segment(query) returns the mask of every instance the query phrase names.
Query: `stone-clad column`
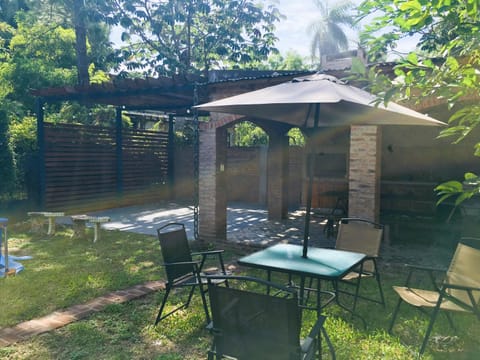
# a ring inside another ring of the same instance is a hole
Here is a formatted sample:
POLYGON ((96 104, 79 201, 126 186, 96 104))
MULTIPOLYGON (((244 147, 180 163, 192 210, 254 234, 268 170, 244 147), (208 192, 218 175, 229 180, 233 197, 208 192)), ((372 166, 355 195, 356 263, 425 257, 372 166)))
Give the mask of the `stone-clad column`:
POLYGON ((352 125, 351 130, 349 172, 349 208, 348 213, 349 217, 360 217, 368 219, 372 221, 379 221, 380 209, 380 190, 381 168, 381 131, 379 127, 375 126, 360 126, 352 125))

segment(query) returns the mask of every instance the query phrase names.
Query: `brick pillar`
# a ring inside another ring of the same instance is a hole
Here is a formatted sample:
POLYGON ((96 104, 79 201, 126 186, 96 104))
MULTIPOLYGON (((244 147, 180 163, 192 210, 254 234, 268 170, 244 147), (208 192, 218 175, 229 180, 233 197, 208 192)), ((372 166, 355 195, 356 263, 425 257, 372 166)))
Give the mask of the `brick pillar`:
POLYGON ((286 219, 288 215, 288 186, 289 144, 289 140, 284 131, 269 131, 269 142, 267 176, 267 194, 268 218, 271 220, 277 220, 286 219))
POLYGON ((368 219, 372 221, 379 221, 380 205, 380 189, 381 167, 381 135, 380 128, 376 126, 360 126, 352 125, 351 130, 349 172, 349 217, 360 217, 368 219))
MULTIPOLYGON (((208 126, 200 129, 199 162, 199 239, 203 242, 217 242, 226 240, 227 210, 226 183, 226 169, 225 169, 227 149, 226 150, 227 138, 226 127, 216 128, 213 126, 208 126)), ((218 115, 211 113, 212 120, 218 115)))

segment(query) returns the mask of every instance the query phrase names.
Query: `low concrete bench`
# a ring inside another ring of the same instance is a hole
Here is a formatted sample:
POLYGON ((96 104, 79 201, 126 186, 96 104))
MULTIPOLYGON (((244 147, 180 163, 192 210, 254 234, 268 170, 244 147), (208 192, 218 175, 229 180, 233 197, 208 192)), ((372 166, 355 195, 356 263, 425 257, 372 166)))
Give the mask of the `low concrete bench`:
POLYGON ((28 216, 31 217, 31 227, 32 231, 37 231, 43 228, 44 220, 46 217, 48 220, 48 228, 47 235, 53 235, 55 232, 56 218, 65 216, 64 212, 27 212, 28 216))
POLYGON ((91 216, 83 214, 84 215, 73 215, 71 216, 73 227, 73 232, 74 230, 73 236, 77 237, 81 237, 85 236, 85 231, 87 223, 92 223, 94 226, 94 238, 93 242, 96 242, 100 237, 100 228, 102 223, 110 222, 110 217, 99 217, 91 216))

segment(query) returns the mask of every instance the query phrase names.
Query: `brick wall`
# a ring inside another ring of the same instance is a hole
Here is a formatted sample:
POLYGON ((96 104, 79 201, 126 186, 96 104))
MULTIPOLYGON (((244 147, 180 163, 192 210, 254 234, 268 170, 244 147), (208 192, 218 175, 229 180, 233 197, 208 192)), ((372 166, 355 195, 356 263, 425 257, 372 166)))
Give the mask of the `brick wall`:
POLYGON ((265 169, 261 169, 261 159, 263 148, 228 148, 227 153, 227 177, 228 201, 239 201, 251 203, 261 203, 261 193, 265 193, 265 188, 261 189, 260 187, 266 184, 260 180, 266 176, 265 169))
MULTIPOLYGON (((227 149, 226 169, 227 183, 227 200, 232 201, 245 202, 255 204, 266 205, 266 168, 262 168, 262 164, 267 161, 261 157, 266 157, 267 148, 253 147, 233 147, 227 149)), ((182 200, 188 200, 193 199, 194 194, 193 177, 193 148, 188 146, 184 146, 175 148, 175 177, 176 181, 174 193, 175 199, 182 200)), ((301 203, 302 185, 303 157, 303 148, 299 147, 290 147, 289 180, 288 200, 291 207, 296 207, 301 203)))

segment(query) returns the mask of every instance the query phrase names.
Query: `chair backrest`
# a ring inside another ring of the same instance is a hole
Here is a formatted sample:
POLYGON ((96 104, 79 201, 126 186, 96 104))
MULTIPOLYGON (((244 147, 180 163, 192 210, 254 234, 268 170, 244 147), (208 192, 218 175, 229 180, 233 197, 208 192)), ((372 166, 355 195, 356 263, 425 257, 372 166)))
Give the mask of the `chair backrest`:
MULTIPOLYGON (((479 269, 480 259, 480 239, 468 238, 464 238, 458 244, 446 275, 445 283, 476 288, 480 288, 480 273, 479 269)), ((467 304, 471 304, 471 301, 467 293, 464 291, 453 289, 448 289, 447 292, 451 295, 467 304)), ((472 294, 477 304, 480 299, 480 292, 477 291, 472 294)))
POLYGON ((216 286, 209 283, 209 293, 212 311, 213 329, 217 354, 232 356, 239 359, 260 360, 267 359, 290 360, 300 358, 300 335, 301 319, 296 296, 290 298, 278 297, 236 289, 231 287, 216 286))
MULTIPOLYGON (((192 262, 192 257, 184 225, 180 223, 170 223, 161 227, 157 231, 164 263, 169 264, 177 262, 192 262)), ((193 269, 192 265, 186 264, 185 265, 167 266, 166 267, 167 280, 170 282, 181 277, 192 273, 193 269)))
MULTIPOLYGON (((335 248, 338 249, 363 253, 371 257, 378 257, 383 234, 384 226, 365 219, 355 218, 344 218, 340 220, 336 242, 335 248)), ((364 266, 364 270, 369 271, 374 271, 372 262, 365 262, 364 266)))

